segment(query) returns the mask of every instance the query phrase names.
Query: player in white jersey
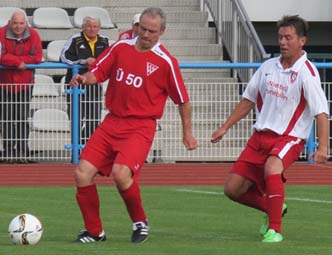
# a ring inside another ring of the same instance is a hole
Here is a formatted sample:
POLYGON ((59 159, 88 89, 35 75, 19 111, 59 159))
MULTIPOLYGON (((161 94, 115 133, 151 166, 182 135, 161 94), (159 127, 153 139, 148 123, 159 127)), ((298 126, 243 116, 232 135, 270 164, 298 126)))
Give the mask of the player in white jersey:
POLYGON ((266 213, 265 221, 260 230, 260 234, 264 236, 262 241, 268 243, 279 242, 283 240, 281 228, 282 217, 287 211, 287 207, 284 203, 285 192, 283 172, 298 158, 310 133, 314 118, 317 122, 318 140, 318 149, 310 156, 316 163, 325 163, 328 157, 328 109, 327 100, 322 89, 318 71, 308 59, 303 47, 307 40, 308 23, 298 16, 284 16, 278 23, 279 44, 281 53, 280 57, 269 59, 259 68, 250 81, 244 93, 243 98, 229 117, 212 135, 211 141, 215 143, 221 140, 229 128, 246 116, 256 105, 256 115, 257 119, 254 125, 254 132, 245 148, 232 168, 224 187, 224 193, 231 199, 237 202, 262 211, 266 213))

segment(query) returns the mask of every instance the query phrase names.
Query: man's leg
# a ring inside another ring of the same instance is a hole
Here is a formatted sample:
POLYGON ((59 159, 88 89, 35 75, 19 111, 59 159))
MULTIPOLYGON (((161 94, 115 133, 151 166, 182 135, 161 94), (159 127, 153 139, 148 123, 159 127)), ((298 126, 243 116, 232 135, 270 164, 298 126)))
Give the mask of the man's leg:
POLYGON ((232 200, 247 206, 257 209, 261 211, 266 212, 267 208, 265 195, 260 192, 259 191, 254 183, 247 179, 235 173, 231 173, 228 177, 224 186, 224 191, 225 195, 229 197, 232 200))
POLYGON ((25 163, 29 162, 28 161, 29 151, 28 144, 29 128, 28 119, 30 116, 30 103, 32 96, 32 87, 29 88, 19 93, 17 93, 17 102, 16 106, 15 115, 17 116, 17 120, 16 137, 16 149, 18 160, 18 162, 25 163))
POLYGON ((0 117, 1 131, 3 147, 2 158, 3 156, 4 160, 9 162, 15 155, 14 154, 14 140, 15 124, 16 122, 14 118, 14 109, 15 103, 14 98, 14 94, 1 89, 0 92, 0 117))
POLYGON ((78 237, 77 241, 85 243, 86 242, 104 241, 106 238, 104 233, 100 216, 99 208, 100 206, 99 202, 99 198, 96 186, 94 182, 94 178, 98 171, 92 164, 85 160, 81 160, 78 167, 75 171, 75 178, 77 189, 76 198, 83 217, 85 227, 86 231, 82 232, 78 237))
POLYGON ((282 221, 283 207, 285 196, 285 191, 284 184, 282 179, 283 165, 282 160, 275 156, 270 156, 266 162, 264 171, 265 173, 266 197, 267 205, 267 212, 269 220, 268 232, 264 236, 263 242, 279 242, 283 240, 281 233, 282 231, 281 227, 282 221))
POLYGON ((269 229, 273 229, 278 232, 281 233, 282 211, 285 195, 285 191, 283 182, 281 176, 281 174, 273 174, 275 175, 270 175, 265 178, 266 182, 267 204, 267 211, 269 218, 269 229))
POLYGON ((117 186, 119 192, 126 206, 129 215, 133 223, 133 229, 132 242, 138 243, 146 240, 148 236, 148 228, 147 217, 146 217, 142 202, 140 190, 139 186, 135 178, 132 177, 132 172, 127 166, 118 164, 114 164, 112 172, 112 175, 117 186))

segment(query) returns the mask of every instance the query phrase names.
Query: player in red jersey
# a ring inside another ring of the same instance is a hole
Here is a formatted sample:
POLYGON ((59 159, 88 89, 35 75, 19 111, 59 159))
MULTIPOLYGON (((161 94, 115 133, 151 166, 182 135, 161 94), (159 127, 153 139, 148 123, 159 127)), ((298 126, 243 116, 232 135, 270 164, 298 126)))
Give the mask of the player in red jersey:
POLYGON ((273 58, 264 62, 249 82, 242 99, 231 115, 212 135, 211 141, 215 143, 222 139, 228 129, 245 116, 256 106, 256 121, 254 125, 254 132, 245 148, 234 165, 224 186, 224 192, 231 199, 244 205, 252 207, 266 213, 267 217, 260 230, 260 234, 264 236, 262 241, 268 243, 281 242, 283 238, 281 231, 282 216, 286 211, 287 207, 284 203, 285 196, 284 177, 283 172, 298 158, 304 147, 305 141, 309 136, 313 121, 316 118, 319 144, 316 152, 308 156, 318 163, 325 163, 328 157, 328 110, 326 97, 321 87, 321 83, 318 71, 312 63, 307 59, 307 55, 303 48, 307 40, 307 34, 308 26, 305 20, 297 16, 284 16, 278 23, 279 44, 281 53, 280 57, 273 58))
POLYGON ((168 95, 178 106, 183 128, 183 143, 188 150, 194 150, 198 144, 192 133, 191 114, 191 108, 188 95, 180 71, 177 60, 160 44, 159 39, 165 30, 166 20, 164 12, 159 8, 151 7, 142 12, 138 37, 130 40, 121 40, 115 43, 101 54, 86 74, 74 76, 71 82, 72 87, 81 84, 97 84, 109 79, 106 95, 106 106, 110 113, 106 117, 90 138, 82 152, 79 164, 75 172, 77 191, 76 198, 82 214, 86 229, 80 233, 77 242, 91 242, 102 241, 106 239, 99 213, 99 199, 94 179, 97 174, 108 176, 112 175, 118 190, 126 206, 133 225, 132 242, 137 243, 145 241, 148 236, 148 221, 143 208, 137 177, 144 163, 152 144, 156 128, 156 119, 161 118, 168 95))

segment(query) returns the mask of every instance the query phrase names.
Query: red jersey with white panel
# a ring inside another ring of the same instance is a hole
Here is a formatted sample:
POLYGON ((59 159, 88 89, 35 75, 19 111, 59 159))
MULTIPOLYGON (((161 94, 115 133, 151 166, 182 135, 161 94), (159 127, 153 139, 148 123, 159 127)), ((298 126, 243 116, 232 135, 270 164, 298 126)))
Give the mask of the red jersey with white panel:
POLYGON ((243 95, 244 98, 256 103, 256 122, 253 127, 258 131, 271 130, 280 135, 288 135, 304 139, 308 138, 312 127, 312 123, 315 116, 321 113, 329 114, 327 99, 321 87, 320 77, 317 69, 307 58, 307 54, 303 50, 303 55, 297 60, 293 66, 287 69, 283 69, 280 62, 280 57, 270 59, 264 62, 260 68, 255 73, 249 83, 243 95))
POLYGON ((172 99, 175 104, 185 103, 190 100, 176 59, 158 42, 151 50, 144 52, 138 52, 135 47, 137 38, 130 40, 122 40, 115 43, 102 53, 95 62, 89 69, 97 77, 97 84, 109 79, 105 100, 107 109, 114 115, 118 117, 150 118, 157 119, 161 118, 168 95, 172 99))
POLYGON ((121 33, 120 34, 118 38, 118 40, 132 39, 136 37, 137 36, 132 29, 125 31, 121 33))

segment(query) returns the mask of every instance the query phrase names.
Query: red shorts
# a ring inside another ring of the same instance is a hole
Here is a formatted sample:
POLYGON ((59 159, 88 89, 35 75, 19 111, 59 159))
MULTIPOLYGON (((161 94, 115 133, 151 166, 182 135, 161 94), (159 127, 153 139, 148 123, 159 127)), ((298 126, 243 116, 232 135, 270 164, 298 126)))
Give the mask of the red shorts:
MULTIPOLYGON (((245 178, 250 180, 255 183, 259 191, 263 194, 265 190, 264 171, 264 166, 267 159, 270 155, 275 155, 281 159, 285 170, 295 161, 298 159, 304 147, 305 141, 302 139, 290 136, 282 136, 270 131, 264 132, 258 132, 256 131, 249 140, 246 146, 233 166, 231 172, 235 173, 244 177, 245 178)), ((287 180, 283 177, 285 182, 287 180)))
POLYGON ((153 141, 156 127, 156 121, 152 119, 120 118, 108 114, 103 121, 89 139, 80 156, 80 158, 88 161, 96 167, 101 175, 109 176, 112 171, 112 167, 114 163, 126 165, 132 170, 134 174, 137 174, 145 162, 153 141))

